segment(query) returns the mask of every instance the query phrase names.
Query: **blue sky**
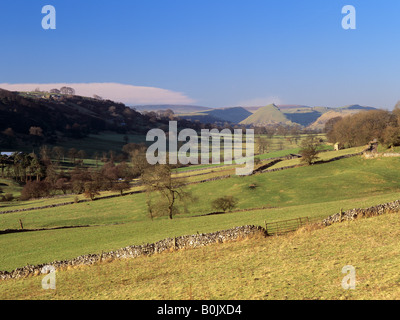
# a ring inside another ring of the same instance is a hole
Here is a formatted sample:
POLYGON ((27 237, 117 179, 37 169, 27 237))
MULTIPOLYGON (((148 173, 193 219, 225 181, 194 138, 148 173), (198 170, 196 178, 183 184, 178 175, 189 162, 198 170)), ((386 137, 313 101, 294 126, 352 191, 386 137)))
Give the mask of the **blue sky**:
MULTIPOLYGON (((298 104, 335 107, 350 104, 360 104, 391 109, 400 98, 400 1, 394 0, 373 1, 255 0, 127 0, 88 0, 6 1, 0 2, 0 64, 0 84, 97 83, 116 83, 135 86, 159 88, 171 93, 170 103, 176 93, 176 102, 216 107, 244 105, 259 105, 275 102, 281 104, 298 104), (344 30, 341 25, 342 7, 349 4, 356 8, 357 30, 344 30), (48 3, 56 8, 57 30, 43 30, 41 8, 48 3)), ((132 98, 128 103, 143 102, 132 98)))

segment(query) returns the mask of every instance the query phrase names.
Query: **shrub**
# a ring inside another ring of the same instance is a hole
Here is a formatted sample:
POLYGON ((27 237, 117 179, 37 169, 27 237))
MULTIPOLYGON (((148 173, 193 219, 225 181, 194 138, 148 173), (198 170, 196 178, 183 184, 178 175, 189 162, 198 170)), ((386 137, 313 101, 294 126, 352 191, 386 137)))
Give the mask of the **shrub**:
POLYGON ((238 200, 232 196, 225 196, 215 199, 212 203, 212 207, 217 210, 222 210, 223 212, 230 211, 236 207, 237 207, 238 200))
POLYGON ((4 201, 10 201, 14 200, 14 198, 13 194, 9 193, 6 193, 4 196, 4 201))
POLYGON ((8 193, 6 194, 1 196, 0 198, 0 202, 9 202, 14 200, 14 196, 12 194, 8 193))
POLYGON ((45 197, 50 195, 51 188, 50 187, 49 183, 48 183, 44 181, 29 181, 24 187, 21 192, 21 200, 27 200, 35 198, 45 197))

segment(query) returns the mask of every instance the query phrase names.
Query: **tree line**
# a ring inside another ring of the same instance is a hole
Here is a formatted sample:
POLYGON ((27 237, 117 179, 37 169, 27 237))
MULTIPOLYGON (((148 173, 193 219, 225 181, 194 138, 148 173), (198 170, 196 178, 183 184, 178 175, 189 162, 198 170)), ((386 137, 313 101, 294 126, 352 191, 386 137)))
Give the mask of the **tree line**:
POLYGON ((365 145, 375 139, 380 143, 389 148, 389 147, 400 146, 400 105, 398 104, 393 111, 381 110, 374 110, 364 111, 343 117, 336 117, 330 120, 326 123, 325 130, 327 134, 328 141, 332 143, 338 143, 345 147, 353 147, 365 145))
POLYGON ((59 194, 83 194, 87 197, 92 199, 102 191, 117 191, 121 193, 130 188, 130 181, 141 176, 145 168, 149 166, 145 158, 145 146, 137 144, 129 144, 129 148, 125 148, 129 153, 125 160, 116 163, 112 152, 110 155, 104 154, 100 160, 106 162, 101 165, 99 165, 96 157, 96 165, 86 166, 83 161, 86 157, 86 153, 82 150, 77 151, 74 147, 67 151, 61 147, 55 147, 52 149, 46 146, 41 147, 39 154, 32 153, 16 152, 11 155, 0 155, 0 173, 2 178, 7 178, 15 180, 23 185, 20 200, 26 200, 34 198, 47 197, 59 194), (67 155, 69 158, 71 168, 65 169, 65 164, 60 161, 67 155))

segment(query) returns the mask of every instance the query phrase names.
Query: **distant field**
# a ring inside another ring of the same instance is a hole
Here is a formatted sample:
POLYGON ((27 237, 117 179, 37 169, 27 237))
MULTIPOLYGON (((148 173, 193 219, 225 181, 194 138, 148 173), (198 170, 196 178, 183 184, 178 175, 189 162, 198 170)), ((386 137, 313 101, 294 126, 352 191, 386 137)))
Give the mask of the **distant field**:
MULTIPOLYGON (((356 148, 342 149, 344 150, 322 152, 318 154, 318 160, 321 160, 326 161, 336 157, 352 154, 357 153, 362 151, 366 147, 354 147, 356 148)), ((280 162, 269 168, 269 169, 273 169, 278 168, 289 166, 301 164, 301 159, 299 158, 295 158, 297 159, 284 160, 280 162)))
MULTIPOLYGON (((297 136, 289 135, 289 134, 285 136, 281 135, 274 135, 271 139, 266 135, 255 135, 257 143, 257 136, 265 139, 268 143, 268 152, 271 153, 279 151, 285 151, 289 149, 294 149, 299 151, 301 143, 308 135, 306 134, 302 134, 297 136)), ((313 136, 324 141, 323 144, 323 148, 327 148, 333 150, 333 146, 329 146, 325 145, 326 143, 326 134, 314 134, 313 136)), ((258 150, 257 144, 255 146, 255 150, 258 150)))
POLYGON ((103 263, 92 266, 56 272, 56 290, 42 290, 40 276, 17 280, 9 280, 0 284, 0 299, 128 299, 173 300, 177 299, 226 300, 256 300, 260 299, 295 300, 299 299, 344 300, 362 299, 373 300, 393 300, 400 299, 398 268, 400 264, 400 214, 387 214, 381 216, 334 225, 326 228, 310 231, 303 229, 285 236, 266 238, 253 238, 236 242, 217 244, 206 247, 131 259, 103 263), (341 285, 344 275, 341 268, 351 264, 356 270, 356 290, 344 290, 341 285))
MULTIPOLYGON (((76 140, 69 140, 65 142, 59 143, 56 145, 66 148, 66 149, 73 148, 85 150, 89 155, 93 156, 93 154, 97 152, 101 158, 103 152, 108 152, 111 150, 119 153, 122 151, 122 147, 126 144, 124 140, 125 134, 107 133, 102 133, 97 135, 91 134, 87 137, 82 139, 76 140)), ((135 143, 145 143, 145 136, 134 135, 132 134, 127 134, 128 138, 128 143, 132 142, 135 143)))
MULTIPOLYGON (((285 136, 275 135, 271 138, 269 138, 265 135, 255 135, 255 143, 254 148, 255 152, 255 156, 262 160, 271 158, 282 157, 291 154, 299 154, 301 141, 305 139, 308 135, 299 135, 297 143, 293 136, 289 135, 285 136), (259 137, 268 141, 267 153, 259 154, 257 152, 258 148, 257 139, 259 137)), ((198 169, 216 167, 224 166, 225 165, 222 161, 220 164, 210 163, 211 164, 206 164, 190 165, 190 166, 177 169, 177 171, 182 171, 198 169)), ((333 150, 333 146, 325 143, 326 138, 325 134, 317 134, 316 137, 325 141, 319 148, 321 150, 333 150)))
MULTIPOLYGON (((122 153, 122 147, 126 144, 124 138, 125 134, 119 134, 111 132, 103 132, 99 134, 91 134, 85 138, 79 139, 69 139, 58 143, 54 145, 47 145, 50 147, 59 146, 65 148, 67 152, 69 148, 74 148, 78 150, 84 150, 88 156, 93 157, 96 152, 101 158, 103 152, 108 153, 110 150, 116 153, 122 153)), ((20 151, 29 153, 33 151, 38 155, 41 147, 25 146, 19 146, 15 149, 9 148, 1 151, 20 151)), ((127 134, 128 138, 128 143, 132 142, 135 143, 146 143, 145 135, 127 134)), ((68 162, 68 158, 66 154, 66 159, 68 162)))
MULTIPOLYGON (((0 193, 0 196, 9 193, 16 197, 20 196, 20 193, 22 188, 19 184, 12 180, 6 179, 1 179, 0 177, 0 187, 2 191, 2 193, 0 193)), ((2 205, 2 202, 0 202, 0 209, 2 205)), ((1 212, 1 208, 0 210, 1 212)))

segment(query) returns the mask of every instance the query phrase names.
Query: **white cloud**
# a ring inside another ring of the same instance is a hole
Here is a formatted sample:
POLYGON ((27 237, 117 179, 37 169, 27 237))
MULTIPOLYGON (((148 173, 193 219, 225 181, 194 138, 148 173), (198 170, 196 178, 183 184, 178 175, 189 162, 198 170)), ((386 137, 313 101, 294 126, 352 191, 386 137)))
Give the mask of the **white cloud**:
POLYGON ((239 102, 237 105, 245 107, 258 106, 265 106, 274 103, 278 105, 281 104, 283 104, 281 99, 278 97, 274 96, 270 96, 268 97, 260 98, 256 98, 239 102))
POLYGON ((0 88, 12 91, 32 91, 38 88, 42 91, 48 91, 54 88, 58 89, 64 86, 66 86, 74 88, 77 95, 92 97, 95 94, 107 99, 113 100, 117 102, 121 102, 128 105, 149 104, 192 104, 197 102, 182 93, 160 88, 139 86, 128 85, 116 83, 59 83, 37 84, 32 83, 16 84, 0 83, 0 88))

